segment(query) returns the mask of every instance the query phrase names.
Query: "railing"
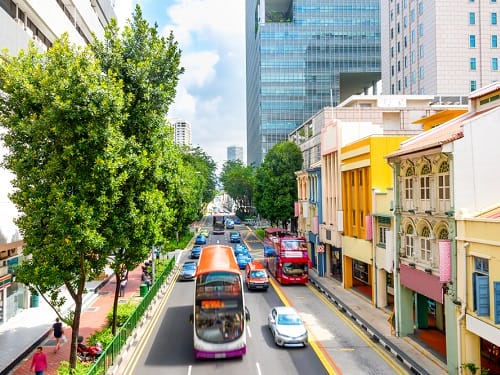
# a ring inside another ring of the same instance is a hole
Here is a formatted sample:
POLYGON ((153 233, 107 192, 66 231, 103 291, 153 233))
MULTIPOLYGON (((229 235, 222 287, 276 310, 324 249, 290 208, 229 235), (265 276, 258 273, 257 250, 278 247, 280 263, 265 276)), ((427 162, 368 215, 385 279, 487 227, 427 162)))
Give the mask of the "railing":
POLYGON ((148 292, 137 306, 135 310, 132 314, 120 328, 111 342, 97 359, 87 372, 87 375, 101 375, 106 373, 109 368, 113 366, 128 338, 132 333, 140 321, 142 317, 160 289, 170 273, 173 269, 175 264, 175 258, 172 258, 169 262, 164 270, 160 273, 148 292))

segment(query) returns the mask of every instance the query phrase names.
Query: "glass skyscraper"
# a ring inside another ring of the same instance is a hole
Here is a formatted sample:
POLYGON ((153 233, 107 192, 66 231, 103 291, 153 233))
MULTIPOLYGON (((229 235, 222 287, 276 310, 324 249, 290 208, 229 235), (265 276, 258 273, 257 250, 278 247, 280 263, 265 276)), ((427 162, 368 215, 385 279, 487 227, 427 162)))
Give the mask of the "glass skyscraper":
POLYGON ((361 93, 380 79, 380 0, 246 0, 246 74, 247 128, 247 164, 259 165, 270 148, 275 144, 286 139, 289 133, 318 111, 327 106, 334 106, 352 94, 361 93))

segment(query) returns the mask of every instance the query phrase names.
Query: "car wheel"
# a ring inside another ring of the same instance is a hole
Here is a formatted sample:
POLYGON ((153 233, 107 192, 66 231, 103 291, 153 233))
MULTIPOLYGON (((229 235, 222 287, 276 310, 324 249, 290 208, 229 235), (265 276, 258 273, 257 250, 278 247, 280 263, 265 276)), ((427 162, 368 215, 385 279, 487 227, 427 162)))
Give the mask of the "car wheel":
POLYGON ((274 335, 274 341, 277 346, 282 346, 282 342, 278 339, 276 335, 274 335))

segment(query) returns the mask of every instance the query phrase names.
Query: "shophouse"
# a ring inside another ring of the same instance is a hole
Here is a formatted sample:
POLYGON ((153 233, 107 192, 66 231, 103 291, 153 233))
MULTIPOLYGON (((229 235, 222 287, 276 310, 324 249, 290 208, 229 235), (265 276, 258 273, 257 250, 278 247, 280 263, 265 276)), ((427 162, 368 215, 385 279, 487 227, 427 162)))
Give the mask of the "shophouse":
MULTIPOLYGON (((314 240, 321 253, 320 257, 324 259, 324 274, 343 281, 342 235, 344 230, 344 221, 341 179, 341 148, 357 140, 375 134, 382 134, 393 136, 414 136, 427 129, 416 121, 436 113, 441 113, 458 111, 461 113, 466 110, 464 106, 442 103, 440 98, 420 95, 410 96, 354 95, 336 107, 327 107, 310 118, 289 135, 289 140, 297 143, 303 152, 304 158, 303 170, 298 174, 299 200, 306 203, 311 200, 307 169, 315 165, 316 159, 320 160, 320 176, 321 186, 318 190, 321 194, 321 203, 318 208, 318 237, 314 240)), ((307 226, 303 213, 303 205, 299 204, 298 217, 299 221, 304 223, 303 229, 307 226)), ((313 229, 314 218, 310 218, 310 225, 313 229)), ((311 253, 312 258, 319 258, 317 253, 311 253)))
MULTIPOLYGON (((471 360, 478 360, 480 338, 469 340, 472 336, 467 330, 467 322, 471 322, 470 329, 477 335, 485 334, 491 340, 495 325, 495 278, 488 279, 488 263, 494 249, 485 250, 479 243, 495 244, 483 231, 466 225, 465 219, 472 217, 467 212, 478 213, 498 202, 499 175, 496 168, 488 168, 498 153, 494 141, 500 114, 496 107, 500 91, 497 83, 469 95, 469 111, 404 142, 397 151, 386 156, 394 171, 394 187, 395 253, 395 328, 398 335, 419 335, 419 331, 428 331, 445 337, 445 346, 443 354, 446 358, 449 373, 458 373, 467 355, 472 356, 471 360), (474 237, 478 243, 474 256, 466 246, 468 235, 472 241, 472 232, 479 237, 474 237), (464 342, 477 343, 476 352, 456 349, 464 342), (457 262, 457 251, 465 261, 457 262), (463 337, 458 336, 457 323, 463 333, 463 337), (457 228, 455 219, 464 221, 457 228), (471 318, 462 319, 468 310, 471 318), (468 289, 460 286, 467 285, 468 289)), ((493 339, 493 345, 500 342, 493 339)))
POLYGON ((385 307, 388 301, 393 300, 392 265, 392 246, 387 247, 387 233, 391 229, 392 215, 388 214, 389 209, 388 200, 375 199, 375 194, 380 195, 386 193, 392 189, 392 170, 385 160, 385 155, 397 149, 402 141, 407 140, 408 136, 371 135, 342 147, 340 159, 341 165, 341 181, 344 230, 342 236, 344 283, 344 288, 354 288, 370 299, 373 304, 385 307), (379 249, 388 250, 375 252, 373 246, 375 242, 379 249), (373 231, 375 221, 377 233, 373 231), (376 207, 377 202, 382 207, 376 207))
POLYGON ((453 183, 455 188, 454 210, 456 223, 457 279, 457 295, 453 301, 456 308, 455 317, 458 324, 458 345, 459 349, 457 361, 459 365, 473 363, 482 369, 489 369, 489 374, 500 374, 500 207, 500 172, 498 165, 500 154, 498 143, 500 136, 500 83, 496 82, 472 93, 469 97, 470 109, 468 116, 463 116, 459 124, 449 124, 459 128, 463 136, 453 142, 447 147, 453 151, 454 165, 453 183))

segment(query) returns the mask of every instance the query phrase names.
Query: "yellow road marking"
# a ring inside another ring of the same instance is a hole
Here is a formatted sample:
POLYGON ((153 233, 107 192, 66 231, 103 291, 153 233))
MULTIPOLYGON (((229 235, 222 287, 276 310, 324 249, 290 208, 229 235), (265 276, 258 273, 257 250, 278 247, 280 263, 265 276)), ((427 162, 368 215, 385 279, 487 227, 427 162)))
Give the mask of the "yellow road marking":
POLYGON ((148 321, 147 325, 141 337, 140 341, 134 349, 131 357, 128 363, 126 370, 124 370, 123 375, 128 375, 133 373, 132 370, 134 370, 137 365, 139 359, 157 323, 172 291, 175 285, 175 283, 180 272, 180 269, 176 267, 175 272, 172 276, 171 282, 168 286, 167 290, 161 298, 158 306, 154 308, 153 315, 148 321))
MULTIPOLYGON (((326 350, 323 346, 320 341, 316 340, 308 326, 309 344, 326 370, 328 374, 333 375, 342 375, 342 371, 340 369, 334 361, 329 355, 326 350)), ((282 291, 277 282, 272 278, 270 278, 270 282, 272 286, 285 306, 294 306, 282 291)))
POLYGON ((408 373, 407 369, 403 367, 391 356, 378 345, 371 340, 361 328, 345 316, 345 315, 332 305, 330 301, 320 292, 315 288, 309 284, 307 284, 307 287, 326 304, 328 308, 332 311, 348 325, 366 344, 370 347, 398 374, 406 374, 408 373))

